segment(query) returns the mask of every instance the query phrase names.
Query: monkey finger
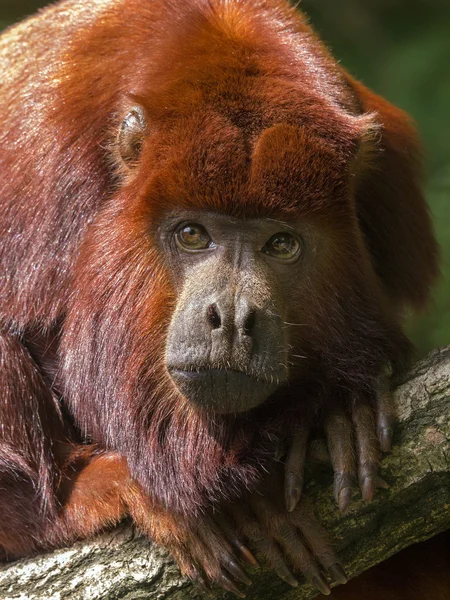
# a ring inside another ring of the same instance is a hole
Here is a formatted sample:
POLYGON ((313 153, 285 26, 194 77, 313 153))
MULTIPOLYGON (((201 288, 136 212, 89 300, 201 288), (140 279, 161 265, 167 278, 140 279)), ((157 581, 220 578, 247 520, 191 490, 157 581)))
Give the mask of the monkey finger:
POLYGON ((271 538, 264 527, 246 507, 233 505, 229 509, 236 523, 256 552, 258 557, 262 558, 270 569, 274 571, 281 579, 293 587, 297 587, 298 582, 292 573, 282 554, 276 544, 271 538))
POLYGON ((244 597, 234 581, 250 584, 251 582, 239 564, 230 547, 213 521, 209 517, 199 522, 196 528, 191 530, 189 538, 180 543, 176 537, 166 541, 166 545, 179 565, 181 571, 204 590, 208 589, 211 584, 216 584, 239 596, 244 597))
POLYGON ((203 594, 210 598, 214 597, 213 596, 210 584, 206 577, 195 570, 194 574, 191 578, 192 582, 203 592, 203 594))
POLYGON ((230 576, 235 580, 246 585, 251 585, 252 582, 245 572, 241 567, 233 555, 224 548, 218 549, 218 553, 214 555, 216 559, 220 565, 221 569, 221 575, 223 575, 230 580, 230 576))
POLYGON ((326 580, 322 575, 318 563, 303 543, 293 527, 287 521, 273 532, 276 540, 289 558, 296 569, 298 569, 313 586, 321 593, 325 595, 330 595, 330 589, 326 580))
POLYGON ((377 487, 388 487, 388 485, 380 476, 378 472, 380 464, 380 445, 376 432, 374 412, 369 402, 357 397, 352 404, 352 417, 355 431, 356 443, 356 449, 358 460, 358 479, 363 499, 367 502, 371 501, 377 487))
POLYGON ((224 553, 218 557, 221 564, 223 564, 227 571, 238 581, 246 585, 251 585, 252 582, 249 578, 245 572, 230 556, 224 553))
POLYGON ((259 565, 255 557, 243 540, 238 534, 233 526, 227 518, 222 514, 214 516, 214 519, 220 529, 224 534, 226 539, 231 545, 240 555, 247 564, 253 567, 258 567, 259 565))
POLYGON ((252 508, 257 516, 259 522, 264 523, 269 538, 275 541, 282 550, 285 557, 291 562, 295 569, 299 570, 312 585, 321 593, 327 595, 331 592, 326 580, 322 575, 318 563, 304 544, 297 532, 295 528, 284 514, 277 511, 274 506, 261 497, 254 496, 251 501, 252 508))
MULTIPOLYGON (((250 586, 251 581, 243 570, 235 560, 235 558, 221 543, 216 543, 209 538, 205 538, 204 543, 198 543, 192 548, 186 549, 181 553, 178 551, 172 552, 183 572, 191 578, 204 592, 208 593, 211 589, 211 585, 214 584, 225 590, 230 592, 241 598, 245 598, 245 594, 239 589, 237 583, 243 583, 250 586)), ((204 534, 200 537, 204 538, 204 534)))
POLYGON ((226 591, 230 592, 241 598, 245 598, 245 595, 225 573, 221 573, 216 580, 216 584, 221 587, 226 591))
POLYGON ((202 525, 199 529, 200 536, 207 550, 206 555, 211 554, 219 564, 222 570, 222 574, 228 577, 230 575, 239 582, 249 585, 252 583, 246 573, 239 564, 239 560, 226 539, 222 536, 222 532, 218 529, 217 524, 213 521, 208 521, 206 525, 202 525))
POLYGON ((315 517, 312 507, 309 503, 302 499, 296 511, 290 515, 291 522, 295 527, 299 529, 307 544, 316 559, 326 570, 337 583, 343 584, 347 582, 347 577, 342 562, 333 547, 326 532, 315 517))
MULTIPOLYGON (((207 582, 207 586, 211 583, 215 584, 223 589, 232 593, 241 598, 245 598, 245 594, 241 591, 234 580, 235 579, 241 582, 243 581, 239 572, 239 568, 236 564, 237 570, 235 570, 233 565, 230 570, 223 568, 218 569, 218 570, 211 579, 211 582, 207 582)), ((252 582, 247 579, 248 580, 244 582, 248 585, 252 582)), ((223 557, 217 557, 219 560, 225 558, 223 557)), ((228 561, 229 568, 232 561, 228 561)))
MULTIPOLYGON (((186 576, 206 594, 210 596, 211 584, 213 580, 210 564, 208 567, 209 575, 206 574, 206 570, 201 567, 201 563, 196 560, 196 553, 191 551, 184 545, 168 545, 171 554, 175 560, 182 574, 186 576)), ((218 569, 214 569, 217 575, 219 571, 218 569)))
POLYGON ((229 552, 224 548, 221 548, 216 556, 217 559, 221 566, 236 580, 247 585, 251 585, 252 582, 245 572, 241 567, 236 559, 234 555, 229 552))
POLYGON ((356 478, 356 468, 353 442, 352 423, 343 410, 339 408, 335 408, 325 417, 324 427, 331 461, 334 472, 334 496, 341 512, 344 513, 347 509, 350 503, 352 491, 356 478))
POLYGON ((389 382, 387 377, 383 377, 381 381, 377 396, 376 406, 377 426, 377 433, 380 444, 381 452, 390 452, 392 445, 392 440, 396 419, 396 414, 391 392, 389 388, 389 382))
POLYGON ((289 512, 294 510, 300 498, 303 488, 304 472, 307 450, 307 446, 310 429, 309 425, 304 424, 297 430, 292 439, 291 445, 287 456, 285 470, 285 497, 286 507, 289 512))

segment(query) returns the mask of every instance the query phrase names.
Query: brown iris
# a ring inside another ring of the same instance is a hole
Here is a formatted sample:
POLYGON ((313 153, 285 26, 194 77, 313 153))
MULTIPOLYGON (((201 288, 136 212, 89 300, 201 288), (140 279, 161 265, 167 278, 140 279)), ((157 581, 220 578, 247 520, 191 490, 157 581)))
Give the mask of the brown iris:
POLYGON ((209 248, 213 246, 212 240, 208 233, 201 225, 195 224, 188 224, 183 226, 178 230, 176 239, 178 243, 183 249, 192 250, 200 250, 209 248))
POLYGON ((274 258, 281 260, 291 261, 295 259, 300 255, 301 249, 301 244, 297 237, 285 232, 281 232, 272 236, 265 245, 262 251, 274 258))

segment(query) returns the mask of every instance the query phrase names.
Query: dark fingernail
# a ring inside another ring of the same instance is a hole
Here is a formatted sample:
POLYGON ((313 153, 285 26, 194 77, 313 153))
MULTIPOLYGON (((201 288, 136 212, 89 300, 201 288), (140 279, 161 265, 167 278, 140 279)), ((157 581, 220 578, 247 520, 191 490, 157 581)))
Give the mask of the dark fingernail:
POLYGON ((343 568, 339 563, 335 563, 328 569, 329 573, 333 579, 335 581, 341 584, 343 584, 347 583, 348 579, 344 569, 343 568))
POLYGON ((286 489, 285 493, 286 507, 289 513, 293 511, 297 505, 301 495, 302 489, 302 482, 301 478, 295 475, 288 474, 286 477, 286 489))
POLYGON ((325 595, 330 595, 331 591, 327 583, 323 577, 320 576, 318 577, 313 578, 312 583, 321 593, 325 595))
POLYGON ((250 565, 254 567, 259 567, 259 564, 257 560, 251 551, 244 545, 240 545, 239 550, 242 556, 246 562, 250 565))
POLYGON ((277 570, 276 569, 276 574, 283 580, 291 586, 293 587, 297 587, 298 586, 298 582, 292 574, 287 567, 282 567, 277 570))
POLYGON ((379 434, 379 438, 381 451, 385 453, 391 451, 392 447, 392 440, 393 432, 392 428, 381 428, 379 434))
POLYGON ((340 509, 341 513, 345 513, 347 510, 349 506, 351 500, 351 496, 352 492, 350 487, 346 487, 341 490, 339 494, 338 501, 339 511, 340 509))
POLYGON ((371 502, 373 498, 375 490, 375 486, 372 478, 370 477, 366 477, 363 481, 361 487, 362 494, 364 501, 369 502, 371 502))
POLYGON ((247 585, 251 585, 252 581, 250 580, 245 572, 238 564, 233 561, 229 561, 227 565, 227 568, 232 575, 239 581, 247 585))
POLYGON ((226 590, 231 592, 241 598, 245 598, 245 594, 242 593, 233 582, 233 581, 223 574, 222 574, 220 578, 218 580, 218 584, 226 590))

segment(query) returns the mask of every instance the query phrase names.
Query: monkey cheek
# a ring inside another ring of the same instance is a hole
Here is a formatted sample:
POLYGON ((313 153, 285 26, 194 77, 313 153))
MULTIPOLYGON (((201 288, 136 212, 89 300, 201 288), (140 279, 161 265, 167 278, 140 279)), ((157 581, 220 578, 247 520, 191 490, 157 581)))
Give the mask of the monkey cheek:
POLYGON ((201 409, 221 414, 239 413, 248 411, 263 403, 275 390, 277 386, 254 378, 242 372, 218 369, 184 370, 175 368, 169 369, 170 376, 177 388, 189 401, 193 405, 201 409))

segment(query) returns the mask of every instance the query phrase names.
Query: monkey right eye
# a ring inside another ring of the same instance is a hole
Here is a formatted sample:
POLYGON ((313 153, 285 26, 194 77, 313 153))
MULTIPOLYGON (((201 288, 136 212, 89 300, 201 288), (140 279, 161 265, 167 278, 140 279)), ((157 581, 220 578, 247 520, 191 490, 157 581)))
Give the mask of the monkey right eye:
POLYGON ((117 142, 120 155, 126 166, 131 167, 135 166, 139 158, 143 142, 146 129, 146 121, 144 112, 140 105, 132 108, 123 121, 119 130, 117 142))
POLYGON ((185 250, 202 250, 215 247, 215 245, 208 233, 201 225, 195 224, 186 224, 179 228, 176 234, 176 238, 178 246, 185 250))

